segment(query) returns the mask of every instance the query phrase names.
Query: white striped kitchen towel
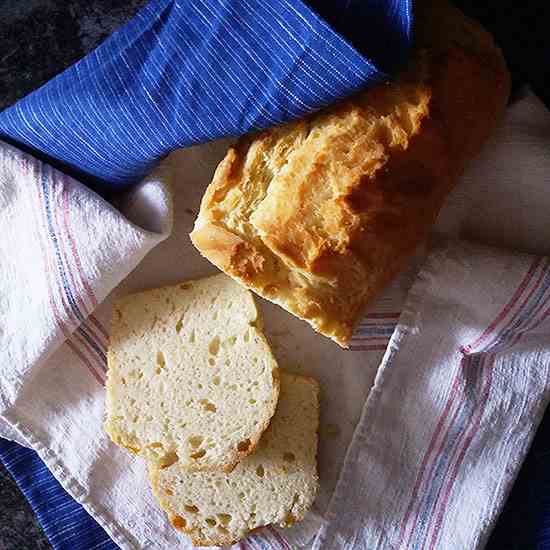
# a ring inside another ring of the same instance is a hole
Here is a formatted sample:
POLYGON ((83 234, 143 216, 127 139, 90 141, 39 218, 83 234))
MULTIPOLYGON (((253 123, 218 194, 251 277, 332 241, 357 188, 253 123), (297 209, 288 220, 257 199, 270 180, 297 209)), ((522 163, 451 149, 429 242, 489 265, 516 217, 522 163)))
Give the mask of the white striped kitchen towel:
POLYGON ((482 548, 515 478, 550 397, 550 259, 528 256, 470 244, 456 243, 433 253, 410 292, 408 302, 392 337, 346 457, 344 468, 326 515, 326 522, 316 540, 316 549, 424 549, 467 550, 482 548))

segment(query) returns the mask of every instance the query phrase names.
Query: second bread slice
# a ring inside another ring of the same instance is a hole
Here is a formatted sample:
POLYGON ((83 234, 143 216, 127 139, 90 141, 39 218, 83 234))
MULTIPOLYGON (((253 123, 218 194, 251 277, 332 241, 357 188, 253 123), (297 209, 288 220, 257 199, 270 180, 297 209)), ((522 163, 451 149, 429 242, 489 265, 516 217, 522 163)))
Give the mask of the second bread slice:
POLYGON ((243 538, 252 530, 271 524, 287 527, 303 519, 314 500, 318 486, 316 459, 319 416, 319 387, 315 379, 283 373, 281 377, 281 395, 276 413, 268 429, 264 434, 255 453, 245 458, 231 473, 215 472, 184 472, 177 464, 162 470, 151 464, 149 468, 149 475, 154 494, 175 528, 187 534, 197 546, 221 545, 227 546, 243 538))
POLYGON ((128 296, 115 303, 109 353, 105 428, 114 442, 164 467, 176 462, 188 470, 213 469, 230 470, 245 456, 252 452, 275 411, 279 390, 276 362, 261 331, 259 317, 252 295, 224 274, 128 296))

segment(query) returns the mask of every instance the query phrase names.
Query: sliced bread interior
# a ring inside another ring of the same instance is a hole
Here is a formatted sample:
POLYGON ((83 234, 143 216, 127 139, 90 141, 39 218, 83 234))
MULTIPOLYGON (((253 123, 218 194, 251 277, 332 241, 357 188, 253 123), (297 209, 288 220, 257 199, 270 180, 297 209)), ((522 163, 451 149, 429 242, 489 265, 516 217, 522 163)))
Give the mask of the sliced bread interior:
POLYGON ((125 296, 114 305, 111 339, 109 350, 105 429, 115 443, 163 467, 177 462, 182 469, 231 469, 245 456, 252 452, 275 411, 279 392, 277 365, 261 329, 259 315, 252 295, 224 274, 125 296))
POLYGON ((196 546, 218 545, 223 546, 231 544, 241 539, 254 529, 271 524, 289 526, 302 519, 314 500, 318 486, 316 458, 319 415, 319 388, 315 379, 281 373, 281 392, 278 407, 270 426, 264 433, 254 454, 248 456, 230 473, 212 471, 186 472, 178 463, 163 469, 150 463, 149 474, 153 491, 161 506, 167 513, 173 526, 188 535, 196 546))

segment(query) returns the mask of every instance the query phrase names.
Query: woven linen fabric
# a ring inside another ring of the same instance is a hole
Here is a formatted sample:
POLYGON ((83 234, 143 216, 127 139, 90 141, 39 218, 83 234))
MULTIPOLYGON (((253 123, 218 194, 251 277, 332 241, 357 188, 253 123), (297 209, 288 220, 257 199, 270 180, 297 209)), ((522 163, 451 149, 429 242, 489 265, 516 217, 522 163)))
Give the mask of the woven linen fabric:
POLYGON ((459 243, 433 253, 412 288, 405 309, 392 336, 346 458, 343 470, 314 548, 381 549, 471 550, 484 547, 527 451, 550 398, 550 259, 459 243))
MULTIPOLYGON (((363 55, 300 0, 152 0, 128 24, 115 33, 94 51, 36 91, 0 114, 0 138, 26 148, 102 190, 133 184, 151 171, 156 162, 174 149, 272 126, 307 114, 367 86, 388 78, 388 73, 379 67, 391 67, 404 58, 410 41, 411 17, 410 0, 389 0, 366 3, 362 10, 356 9, 358 2, 351 2, 352 15, 341 21, 343 30, 353 21, 354 28, 361 27, 363 38, 355 32, 356 44, 364 40, 363 55), (381 29, 386 29, 383 47, 375 45, 381 29), (376 57, 369 58, 369 48, 376 57)), ((331 4, 339 15, 346 13, 346 2, 318 2, 324 13, 331 4)))

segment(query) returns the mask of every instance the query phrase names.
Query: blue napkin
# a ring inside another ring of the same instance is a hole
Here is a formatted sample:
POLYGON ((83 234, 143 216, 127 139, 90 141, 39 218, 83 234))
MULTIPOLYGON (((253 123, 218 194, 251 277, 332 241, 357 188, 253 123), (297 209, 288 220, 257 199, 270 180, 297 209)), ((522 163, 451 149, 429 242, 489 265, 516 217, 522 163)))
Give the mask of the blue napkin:
MULTIPOLYGON (((85 58, 12 107, 0 113, 0 138, 24 149, 70 173, 102 192, 122 190, 140 179, 161 158, 174 149, 221 137, 262 129, 309 113, 368 86, 387 79, 406 61, 411 38, 411 0, 268 0, 152 0, 138 15, 85 58)), ((58 550, 84 550, 117 548, 100 526, 61 487, 35 452, 0 439, 0 458, 27 497, 53 547, 58 550)))
POLYGON ((15 443, 0 439, 0 459, 9 472, 13 476, 22 492, 29 502, 43 530, 53 547, 57 550, 114 550, 118 548, 103 529, 62 487, 36 453, 15 443))
POLYGON ((411 38, 411 0, 311 0, 310 5, 329 17, 341 32, 349 32, 355 48, 302 0, 153 0, 126 25, 90 54, 39 89, 0 114, 0 137, 32 152, 100 189, 120 188, 134 183, 151 170, 155 163, 173 149, 272 126, 307 114, 361 89, 389 78, 389 73, 405 60, 411 38))

